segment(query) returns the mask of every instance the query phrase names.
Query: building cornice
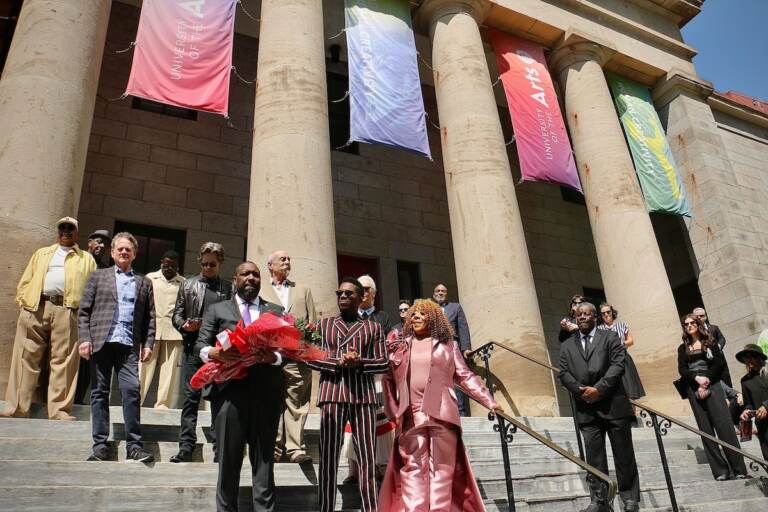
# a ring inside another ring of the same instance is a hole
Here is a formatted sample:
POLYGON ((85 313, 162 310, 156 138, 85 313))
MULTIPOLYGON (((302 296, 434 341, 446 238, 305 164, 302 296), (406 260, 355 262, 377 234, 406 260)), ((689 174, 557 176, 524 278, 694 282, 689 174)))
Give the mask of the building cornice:
POLYGON ((757 126, 764 128, 768 128, 768 116, 762 112, 751 108, 747 106, 732 100, 719 93, 715 92, 707 98, 707 102, 712 109, 723 113, 757 126))
POLYGON ((681 94, 699 98, 704 101, 714 92, 713 85, 709 82, 698 77, 683 72, 677 69, 672 69, 652 88, 652 97, 657 109, 661 109, 681 94))

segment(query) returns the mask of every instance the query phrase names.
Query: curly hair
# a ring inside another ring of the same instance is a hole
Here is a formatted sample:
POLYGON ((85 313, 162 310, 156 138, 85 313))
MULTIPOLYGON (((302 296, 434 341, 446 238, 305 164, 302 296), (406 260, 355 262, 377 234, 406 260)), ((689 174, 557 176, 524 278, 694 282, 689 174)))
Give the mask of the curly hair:
POLYGON ((454 334, 452 326, 438 304, 430 300, 419 299, 415 301, 406 314, 406 318, 403 329, 402 337, 406 338, 415 334, 413 329, 412 316, 414 312, 418 312, 425 316, 430 336, 435 339, 441 342, 445 342, 453 339, 454 334))
POLYGON ((694 341, 692 337, 686 331, 684 324, 687 320, 691 320, 696 323, 700 341, 702 345, 702 349, 706 350, 712 347, 715 343, 710 333, 706 329, 702 320, 695 315, 691 314, 687 314, 681 317, 681 325, 683 329, 682 338, 683 343, 687 346, 694 341))

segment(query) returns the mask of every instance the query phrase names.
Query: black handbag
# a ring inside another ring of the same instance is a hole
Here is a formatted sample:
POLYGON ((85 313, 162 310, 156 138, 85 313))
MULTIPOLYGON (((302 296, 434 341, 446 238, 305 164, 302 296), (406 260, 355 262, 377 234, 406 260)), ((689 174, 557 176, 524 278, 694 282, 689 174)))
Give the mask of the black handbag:
POLYGON ((682 377, 672 382, 673 384, 679 394, 680 398, 684 400, 688 400, 688 389, 687 385, 683 382, 682 377))

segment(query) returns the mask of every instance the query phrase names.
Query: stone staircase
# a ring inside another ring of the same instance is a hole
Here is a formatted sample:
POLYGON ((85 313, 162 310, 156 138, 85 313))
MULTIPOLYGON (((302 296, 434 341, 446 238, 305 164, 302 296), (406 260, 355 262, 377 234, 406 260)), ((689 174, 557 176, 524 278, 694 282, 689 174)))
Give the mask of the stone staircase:
MULTIPOLYGON (((57 422, 40 419, 0 419, 0 510, 5 511, 163 511, 214 510, 217 466, 213 464, 210 444, 199 444, 195 453, 197 463, 173 464, 166 461, 176 450, 179 410, 142 409, 145 446, 155 454, 157 462, 151 465, 124 462, 125 448, 121 408, 111 407, 113 462, 84 462, 91 450, 89 408, 76 406, 73 412, 79 421, 57 422)), ((715 482, 702 452, 700 440, 686 431, 673 426, 664 440, 680 510, 701 512, 755 512, 768 510, 768 490, 760 480, 715 482)), ((517 512, 577 512, 588 504, 588 490, 583 473, 578 468, 523 433, 518 433, 510 447, 511 466, 517 512)), ((464 438, 488 511, 507 511, 506 489, 498 435, 485 418, 464 418, 464 438)), ((311 414, 307 426, 307 436, 314 465, 276 464, 275 469, 278 510, 304 512, 317 511, 318 416, 311 414)), ((642 509, 648 511, 671 511, 653 430, 639 426, 633 431, 642 487, 642 509)), ((525 422, 554 441, 576 453, 577 447, 571 418, 522 418, 525 422)), ((336 510, 355 511, 359 503, 355 487, 339 486, 336 510)), ((241 510, 250 511, 250 470, 246 457, 241 480, 241 510)), ((210 414, 201 410, 197 437, 204 440, 210 414)), ((744 446, 748 452, 760 454, 758 443, 754 440, 744 446)), ((339 481, 346 476, 345 460, 340 471, 339 481)), ((34 410, 33 416, 43 418, 42 410, 34 410)))

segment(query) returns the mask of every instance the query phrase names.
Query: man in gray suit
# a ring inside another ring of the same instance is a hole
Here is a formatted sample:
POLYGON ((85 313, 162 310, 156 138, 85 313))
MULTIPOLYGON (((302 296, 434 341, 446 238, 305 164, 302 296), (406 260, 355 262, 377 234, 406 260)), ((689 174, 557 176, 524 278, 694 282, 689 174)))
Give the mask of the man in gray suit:
POLYGON ((152 462, 153 456, 143 449, 141 438, 140 415, 140 386, 138 370, 139 360, 146 361, 151 357, 155 334, 155 315, 152 284, 146 277, 134 271, 131 266, 138 249, 138 244, 134 236, 126 232, 120 232, 113 237, 111 253, 116 266, 96 270, 90 277, 82 296, 78 315, 79 345, 80 356, 90 360, 92 378, 91 409, 93 442, 93 453, 88 460, 101 461, 108 459, 107 441, 109 436, 109 396, 113 368, 117 375, 122 402, 127 444, 127 459, 142 462, 152 462))
MULTIPOLYGON (((465 358, 471 350, 471 339, 468 324, 462 306, 456 302, 448 302, 448 289, 444 284, 440 283, 434 288, 432 299, 440 306, 454 330, 454 337, 457 341, 460 349, 465 358)), ((460 416, 467 416, 469 412, 466 402, 466 398, 460 388, 455 387, 460 416)))
MULTIPOLYGON (((609 437, 613 451, 619 491, 627 512, 637 512, 639 504, 640 492, 638 473, 632 441, 631 424, 633 412, 622 383, 626 349, 615 331, 596 329, 596 308, 592 303, 584 302, 576 309, 576 319, 579 329, 560 346, 560 381, 575 397, 575 415, 585 444, 586 462, 608 475, 608 470, 605 435, 609 437)), ((581 512, 608 512, 610 508, 603 494, 599 494, 596 482, 592 487, 590 506, 581 512)))
MULTIPOLYGON (((240 474, 246 445, 248 449, 252 474, 253 511, 272 512, 275 506, 274 465, 274 446, 278 423, 283 401, 283 384, 282 359, 279 353, 264 348, 259 352, 257 364, 249 366, 247 377, 208 385, 204 393, 217 411, 215 419, 219 468, 216 498, 218 512, 237 511, 240 474)), ((206 309, 194 351, 204 361, 235 361, 242 358, 236 346, 225 350, 215 346, 218 335, 227 329, 234 330, 240 320, 246 327, 264 313, 282 314, 283 308, 259 297, 261 274, 256 264, 247 261, 240 264, 235 271, 235 294, 232 299, 220 302, 206 309)))

